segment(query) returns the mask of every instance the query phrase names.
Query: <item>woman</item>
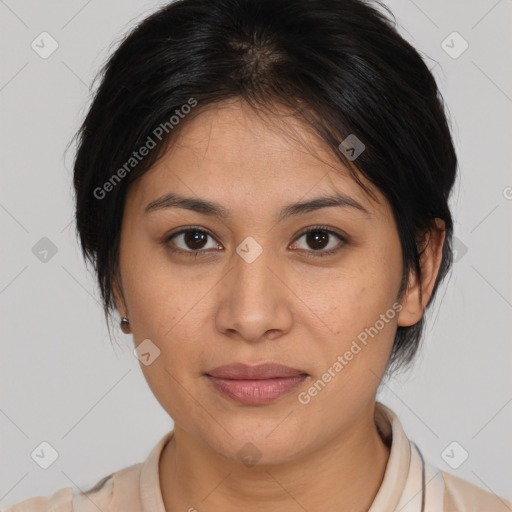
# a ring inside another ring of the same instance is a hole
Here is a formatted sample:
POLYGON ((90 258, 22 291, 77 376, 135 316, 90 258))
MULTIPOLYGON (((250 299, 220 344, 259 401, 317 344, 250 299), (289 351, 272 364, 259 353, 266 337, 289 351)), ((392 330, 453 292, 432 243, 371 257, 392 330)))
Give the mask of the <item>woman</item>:
POLYGON ((453 222, 448 202, 456 176, 457 159, 436 82, 421 58, 380 11, 359 0, 179 0, 150 16, 128 35, 103 69, 102 81, 80 131, 74 170, 77 228, 84 255, 94 265, 104 302, 107 323, 116 309, 123 332, 132 336, 143 372, 154 395, 174 421, 174 428, 157 443, 147 460, 104 477, 92 490, 78 494, 68 487, 47 498, 30 498, 9 510, 103 511, 276 511, 495 511, 512 509, 506 500, 430 465, 413 442, 407 438, 395 413, 375 400, 382 377, 412 362, 420 343, 425 313, 451 266, 453 222))

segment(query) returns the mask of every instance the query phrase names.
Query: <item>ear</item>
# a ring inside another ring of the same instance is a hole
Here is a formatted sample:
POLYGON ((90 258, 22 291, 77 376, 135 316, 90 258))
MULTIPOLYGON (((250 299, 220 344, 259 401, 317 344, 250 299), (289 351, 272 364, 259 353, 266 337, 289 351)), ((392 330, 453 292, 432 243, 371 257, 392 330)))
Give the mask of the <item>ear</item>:
POLYGON ((421 278, 421 283, 416 273, 412 268, 409 278, 408 287, 402 302, 402 306, 398 318, 398 326, 410 326, 415 324, 421 320, 425 308, 431 296, 442 259, 442 250, 444 243, 446 234, 444 221, 439 218, 434 219, 435 226, 432 226, 426 233, 418 248, 420 256, 421 278), (420 288, 421 290, 421 303, 420 300, 420 288))
POLYGON ((121 316, 128 316, 128 313, 124 296, 122 282, 120 275, 117 271, 112 279, 112 293, 116 307, 121 316))

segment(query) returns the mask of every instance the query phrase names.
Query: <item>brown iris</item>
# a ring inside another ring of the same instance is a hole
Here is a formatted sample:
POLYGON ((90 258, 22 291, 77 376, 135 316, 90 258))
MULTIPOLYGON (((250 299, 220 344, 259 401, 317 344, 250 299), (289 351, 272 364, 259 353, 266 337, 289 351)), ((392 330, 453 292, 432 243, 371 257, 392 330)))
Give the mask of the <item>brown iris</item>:
POLYGON ((320 230, 311 231, 306 234, 306 239, 309 246, 314 249, 323 249, 328 243, 329 238, 329 234, 324 231, 320 230))

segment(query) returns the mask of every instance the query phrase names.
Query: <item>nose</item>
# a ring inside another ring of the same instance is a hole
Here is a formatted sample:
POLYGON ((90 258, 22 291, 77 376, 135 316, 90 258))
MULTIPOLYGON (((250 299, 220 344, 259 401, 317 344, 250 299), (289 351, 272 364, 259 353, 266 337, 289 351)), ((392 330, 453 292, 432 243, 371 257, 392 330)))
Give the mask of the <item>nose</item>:
POLYGON ((233 267, 225 276, 219 288, 219 305, 216 312, 216 326, 219 331, 228 336, 251 342, 263 341, 269 339, 276 339, 290 331, 293 320, 292 302, 293 294, 287 286, 285 273, 276 260, 272 258, 269 251, 265 250, 253 261, 247 260, 237 254, 233 254, 233 267))

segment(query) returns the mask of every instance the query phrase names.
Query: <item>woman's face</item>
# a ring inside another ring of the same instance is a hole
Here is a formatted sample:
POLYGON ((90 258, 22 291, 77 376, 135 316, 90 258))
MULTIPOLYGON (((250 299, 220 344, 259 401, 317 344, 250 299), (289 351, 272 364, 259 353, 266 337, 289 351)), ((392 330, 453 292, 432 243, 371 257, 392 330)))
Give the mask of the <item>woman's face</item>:
POLYGON ((372 187, 380 202, 373 202, 317 139, 291 116, 283 122, 306 142, 302 145, 271 123, 280 117, 264 119, 243 103, 233 100, 208 109, 183 126, 169 151, 128 190, 123 218, 120 257, 123 294, 116 293, 118 309, 129 318, 136 347, 141 344, 141 367, 153 393, 183 433, 227 458, 275 463, 310 453, 368 421, 380 379, 385 371, 399 319, 407 325, 397 303, 402 267, 400 243, 392 213, 383 195, 372 187), (220 366, 238 363, 249 365, 276 363, 296 369, 296 377, 283 378, 283 373, 267 374, 270 380, 214 378, 208 375, 220 366), (336 195, 350 198, 346 204, 319 208, 290 206, 336 195), (150 208, 146 207, 167 194, 188 198, 187 208, 177 204, 150 208), (215 203, 226 215, 221 217, 198 202, 215 203), (318 231, 308 235, 305 231, 316 226, 318 231))

